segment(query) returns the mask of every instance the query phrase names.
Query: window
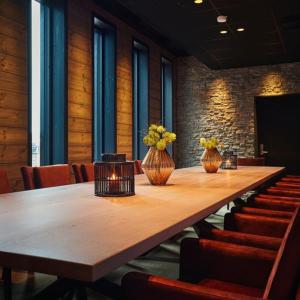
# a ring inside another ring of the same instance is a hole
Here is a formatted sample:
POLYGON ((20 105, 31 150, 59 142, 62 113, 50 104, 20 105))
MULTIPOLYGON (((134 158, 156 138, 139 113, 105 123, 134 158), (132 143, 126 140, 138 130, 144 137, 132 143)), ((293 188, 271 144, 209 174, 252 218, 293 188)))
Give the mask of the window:
POLYGON ((66 133, 66 53, 65 43, 66 39, 65 28, 65 5, 64 1, 50 0, 46 3, 39 1, 31 0, 31 33, 30 37, 31 53, 31 65, 30 69, 31 75, 31 85, 30 89, 31 93, 29 124, 31 135, 30 143, 31 151, 30 162, 34 166, 63 163, 66 161, 66 146, 67 142, 66 133))
POLYGON ((116 148, 116 116, 115 86, 116 70, 115 28, 101 19, 94 17, 94 56, 93 60, 94 70, 94 103, 93 126, 93 158, 95 161, 100 159, 102 153, 111 152, 115 152, 116 148))
POLYGON ((145 155, 147 151, 147 147, 144 145, 143 140, 144 133, 147 128, 149 124, 149 109, 148 105, 149 101, 149 57, 148 48, 144 45, 134 40, 133 45, 133 159, 142 159, 145 155))
MULTIPOLYGON (((168 131, 172 131, 173 129, 173 80, 172 63, 168 60, 162 56, 161 61, 161 119, 162 123, 166 128, 167 126, 168 131)), ((171 154, 172 152, 172 145, 168 145, 168 150, 171 154)))

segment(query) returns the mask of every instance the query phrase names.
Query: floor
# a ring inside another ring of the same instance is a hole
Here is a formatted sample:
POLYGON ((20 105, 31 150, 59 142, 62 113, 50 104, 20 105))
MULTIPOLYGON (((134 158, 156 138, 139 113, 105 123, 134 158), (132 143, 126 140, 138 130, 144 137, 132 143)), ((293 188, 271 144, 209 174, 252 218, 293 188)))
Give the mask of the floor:
MULTIPOLYGON (((179 264, 179 250, 181 239, 188 237, 197 237, 193 229, 194 228, 187 228, 175 237, 163 243, 147 254, 125 264, 112 272, 105 277, 106 283, 104 286, 106 296, 90 289, 88 289, 88 300, 109 300, 113 298, 107 296, 113 294, 117 290, 120 285, 121 279, 123 275, 130 271, 139 271, 164 276, 175 279, 178 278, 179 264)), ((25 300, 30 299, 39 292, 55 281, 56 277, 38 273, 30 274, 21 271, 19 272, 14 271, 13 274, 13 300, 25 300)), ((222 227, 223 219, 223 215, 227 212, 227 208, 225 207, 207 219, 210 223, 213 223, 219 227, 222 227)), ((0 300, 2 297, 2 292, 3 288, 2 281, 0 281, 0 300)))

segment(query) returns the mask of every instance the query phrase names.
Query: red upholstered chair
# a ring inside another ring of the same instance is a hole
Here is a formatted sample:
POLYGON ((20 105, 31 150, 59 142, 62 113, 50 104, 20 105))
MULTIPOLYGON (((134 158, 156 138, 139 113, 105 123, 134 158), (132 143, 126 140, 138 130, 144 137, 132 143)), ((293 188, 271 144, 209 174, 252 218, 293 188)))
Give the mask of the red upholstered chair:
POLYGON ((81 165, 76 163, 74 163, 73 165, 72 163, 72 168, 76 183, 80 183, 84 182, 81 170, 81 165))
POLYGON ((285 218, 258 216, 260 215, 254 215, 238 213, 227 213, 224 218, 224 230, 236 231, 250 234, 268 236, 277 238, 281 238, 283 237, 290 222, 290 220, 285 218))
POLYGON ((287 175, 283 177, 282 176, 281 181, 285 182, 294 183, 299 183, 300 185, 300 176, 291 175, 287 175))
POLYGON ((265 165, 265 161, 263 157, 239 157, 238 160, 238 165, 241 166, 263 166, 265 165))
POLYGON ((141 166, 142 165, 142 161, 140 160, 135 160, 134 163, 134 169, 135 175, 144 174, 144 173, 141 166))
POLYGON ((11 192, 11 190, 9 182, 6 171, 5 171, 2 169, 0 169, 0 194, 7 193, 11 192))
POLYGON ((293 211, 300 205, 300 201, 293 201, 285 200, 277 198, 272 199, 259 196, 256 197, 252 199, 249 199, 247 206, 253 207, 270 210, 285 211, 293 211))
POLYGON ((35 182, 34 179, 33 171, 33 167, 27 166, 25 166, 20 168, 23 180, 24 188, 26 190, 32 190, 36 188, 35 182))
POLYGON ((71 184, 70 170, 68 165, 66 164, 62 164, 64 165, 54 165, 38 167, 35 167, 33 171, 34 171, 34 177, 36 181, 36 186, 39 188, 43 188, 52 187, 71 184))
POLYGON ((300 183, 294 183, 282 181, 279 181, 275 183, 275 186, 281 188, 285 188, 293 190, 300 190, 300 183))
POLYGON ((202 299, 210 300, 215 299, 228 300, 265 299, 278 300, 291 299, 293 292, 293 287, 298 278, 300 258, 299 254, 300 236, 299 207, 295 212, 284 235, 279 251, 275 251, 211 240, 185 239, 181 245, 180 274, 180 280, 175 280, 134 272, 127 274, 122 281, 123 300, 130 300, 170 299, 175 300, 197 300, 202 299))
MULTIPOLYGON (((9 193, 11 192, 11 188, 10 187, 9 182, 6 171, 5 171, 2 169, 0 169, 0 194, 9 193)), ((6 295, 11 295, 11 269, 7 268, 4 268, 2 272, 2 278, 4 282, 4 288, 6 295)))
POLYGON ((291 197, 300 198, 300 190, 291 189, 276 187, 271 187, 266 189, 266 193, 271 195, 286 196, 291 197))
POLYGON ((87 164, 82 164, 81 166, 81 170, 84 183, 85 182, 94 181, 94 167, 93 163, 89 163, 87 164))
MULTIPOLYGON (((232 243, 240 245, 255 247, 265 249, 273 250, 277 251, 281 244, 282 238, 278 237, 262 235, 260 234, 265 232, 257 231, 255 234, 251 233, 247 233, 239 231, 227 230, 221 230, 217 228, 213 225, 209 223, 204 220, 197 223, 197 228, 196 230, 199 238, 203 239, 216 240, 224 242, 232 243)), ((245 228, 248 225, 242 224, 245 228)), ((236 229, 240 230, 240 228, 233 228, 236 229)))

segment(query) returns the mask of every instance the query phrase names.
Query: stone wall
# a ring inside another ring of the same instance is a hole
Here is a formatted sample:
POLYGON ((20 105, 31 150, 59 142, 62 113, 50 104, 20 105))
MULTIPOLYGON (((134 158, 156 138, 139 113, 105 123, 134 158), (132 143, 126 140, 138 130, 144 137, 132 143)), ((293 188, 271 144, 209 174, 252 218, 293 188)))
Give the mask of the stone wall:
POLYGON ((254 102, 255 96, 262 96, 300 93, 300 63, 285 64, 221 70, 212 70, 208 68, 193 57, 177 58, 176 66, 177 70, 177 108, 176 129, 177 133, 176 154, 176 162, 177 168, 198 165, 202 151, 198 142, 200 137, 208 137, 215 136, 228 148, 235 149, 240 156, 255 156, 255 125, 254 102))

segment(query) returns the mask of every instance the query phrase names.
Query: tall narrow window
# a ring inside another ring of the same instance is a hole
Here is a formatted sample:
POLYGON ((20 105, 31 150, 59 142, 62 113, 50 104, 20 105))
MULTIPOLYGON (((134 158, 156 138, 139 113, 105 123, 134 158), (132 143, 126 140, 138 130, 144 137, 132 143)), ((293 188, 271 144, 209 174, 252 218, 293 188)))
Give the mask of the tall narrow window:
MULTIPOLYGON (((162 57, 161 62, 161 118, 162 124, 170 131, 174 130, 173 129, 173 80, 172 63, 168 60, 166 58, 162 57)), ((168 148, 169 152, 172 153, 172 145, 169 145, 168 148)))
POLYGON ((116 79, 115 68, 116 53, 115 46, 115 28, 111 25, 96 17, 94 19, 94 104, 93 127, 93 159, 98 161, 101 157, 101 154, 107 152, 115 152, 116 148, 116 125, 115 84, 116 79))
POLYGON ((40 103, 41 89, 40 82, 41 78, 40 74, 41 66, 40 67, 41 59, 41 52, 40 54, 41 46, 41 5, 38 1, 32 0, 31 5, 31 144, 32 148, 31 155, 31 161, 33 166, 40 166, 40 103))
POLYGON ((30 159, 33 166, 63 163, 66 161, 66 147, 67 143, 66 132, 66 56, 65 1, 57 0, 39 1, 35 0, 31 0, 31 33, 30 37, 31 45, 31 100, 30 119, 31 138, 30 142, 31 146, 31 154, 30 159))
POLYGON ((133 159, 142 159, 145 155, 147 151, 147 147, 144 145, 143 140, 144 131, 146 130, 149 124, 149 109, 148 105, 149 101, 149 57, 148 48, 144 45, 134 40, 133 45, 133 159))

